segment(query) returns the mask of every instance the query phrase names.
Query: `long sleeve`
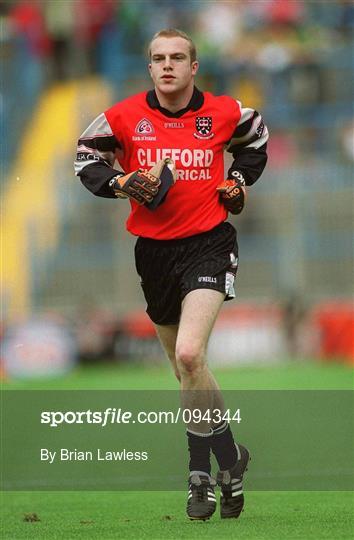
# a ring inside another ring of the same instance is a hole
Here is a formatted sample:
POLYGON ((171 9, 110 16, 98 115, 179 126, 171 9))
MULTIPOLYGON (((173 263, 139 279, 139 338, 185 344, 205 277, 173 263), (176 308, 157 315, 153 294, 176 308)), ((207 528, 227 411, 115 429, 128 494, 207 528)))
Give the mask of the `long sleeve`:
POLYGON ((75 173, 80 179, 84 186, 95 195, 108 198, 116 198, 113 192, 108 184, 109 180, 115 176, 123 173, 115 169, 114 165, 116 157, 116 151, 121 148, 119 143, 113 133, 104 113, 97 117, 81 135, 78 142, 77 153, 76 159, 74 165, 75 173))
POLYGON ((228 172, 228 178, 232 178, 241 173, 247 185, 252 185, 261 175, 265 167, 267 160, 267 143, 269 136, 268 130, 260 114, 252 108, 242 108, 241 102, 238 102, 240 107, 241 115, 240 119, 231 138, 226 147, 226 151, 232 153, 234 160, 228 172))

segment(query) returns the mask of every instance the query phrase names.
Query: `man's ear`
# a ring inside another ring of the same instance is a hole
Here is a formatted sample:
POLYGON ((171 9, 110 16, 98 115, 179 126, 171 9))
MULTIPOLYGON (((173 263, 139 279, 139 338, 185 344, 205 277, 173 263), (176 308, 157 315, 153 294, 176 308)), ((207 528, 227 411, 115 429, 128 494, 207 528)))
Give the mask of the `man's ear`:
POLYGON ((152 67, 151 63, 149 63, 148 66, 149 73, 152 78, 151 66, 152 67))
POLYGON ((199 68, 199 63, 198 61, 194 61, 192 64, 192 73, 194 76, 197 72, 199 68))

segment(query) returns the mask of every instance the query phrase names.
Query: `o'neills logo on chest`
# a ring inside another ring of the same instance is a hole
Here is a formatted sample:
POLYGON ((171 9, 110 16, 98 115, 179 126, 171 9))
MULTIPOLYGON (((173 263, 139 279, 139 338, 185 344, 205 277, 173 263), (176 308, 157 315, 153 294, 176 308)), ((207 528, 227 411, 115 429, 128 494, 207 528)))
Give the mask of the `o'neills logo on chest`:
POLYGON ((135 141, 139 141, 146 140, 150 141, 152 140, 156 140, 156 137, 154 128, 149 119, 143 118, 137 124, 135 128, 135 135, 132 136, 132 140, 135 141))
POLYGON ((214 133, 212 131, 212 117, 208 116, 204 117, 199 117, 197 116, 195 121, 196 131, 193 136, 199 139, 210 139, 214 137, 214 133))
POLYGON ((183 122, 165 122, 164 125, 165 128, 170 129, 182 129, 185 127, 183 122))

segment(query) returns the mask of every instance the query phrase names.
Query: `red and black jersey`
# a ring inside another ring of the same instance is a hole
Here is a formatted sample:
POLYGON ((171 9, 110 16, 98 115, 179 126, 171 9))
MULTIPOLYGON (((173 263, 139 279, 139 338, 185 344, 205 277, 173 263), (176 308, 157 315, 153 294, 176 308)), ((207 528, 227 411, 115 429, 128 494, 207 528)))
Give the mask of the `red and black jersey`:
POLYGON ((154 212, 131 201, 131 212, 127 221, 127 229, 134 235, 156 239, 173 239, 182 238, 210 230, 227 218, 227 211, 220 201, 216 187, 224 178, 224 149, 232 152, 235 159, 228 173, 230 178, 235 170, 242 173, 248 185, 254 183, 262 172, 266 162, 266 145, 268 133, 260 115, 252 109, 244 109, 239 102, 227 96, 215 96, 209 93, 202 93, 195 88, 190 104, 183 110, 173 113, 161 107, 154 91, 137 94, 118 103, 100 115, 80 137, 75 169, 85 186, 96 195, 107 197, 115 197, 108 184, 110 179, 117 174, 116 161, 126 173, 141 168, 148 169, 161 159, 169 157, 174 160, 177 171, 177 181, 169 191, 165 201, 154 212))

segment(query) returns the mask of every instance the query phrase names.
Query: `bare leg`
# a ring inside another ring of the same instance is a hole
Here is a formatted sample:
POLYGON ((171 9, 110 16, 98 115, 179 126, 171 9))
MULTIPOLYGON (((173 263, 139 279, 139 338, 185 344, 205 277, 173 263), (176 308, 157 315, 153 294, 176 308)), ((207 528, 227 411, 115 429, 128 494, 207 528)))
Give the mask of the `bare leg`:
POLYGON ((165 326, 155 324, 155 328, 159 339, 173 367, 176 378, 180 381, 181 379, 179 371, 177 367, 176 360, 175 352, 176 344, 178 329, 178 325, 163 325, 165 326))
MULTIPOLYGON (((163 347, 172 365, 177 379, 181 382, 182 398, 183 408, 204 410, 208 409, 224 411, 224 402, 218 384, 205 363, 205 354, 208 340, 216 318, 224 299, 224 294, 211 290, 195 290, 188 294, 183 302, 182 315, 180 325, 155 325, 156 332, 163 347), (177 336, 178 338, 178 361, 176 356, 177 336), (192 405, 196 399, 197 403, 192 405)), ((190 430, 207 434, 215 424, 206 422, 187 424, 190 430)))
MULTIPOLYGON (((214 378, 207 367, 205 359, 208 340, 218 313, 224 301, 224 295, 217 291, 205 289, 199 289, 190 292, 183 301, 182 312, 176 342, 176 365, 180 375, 182 396, 182 406, 193 411, 197 409, 203 414, 208 408, 211 412, 214 408, 223 409, 223 402, 219 388, 214 378)), ((188 429, 197 433, 210 433, 211 423, 205 420, 200 422, 193 422, 188 423, 188 429)))

